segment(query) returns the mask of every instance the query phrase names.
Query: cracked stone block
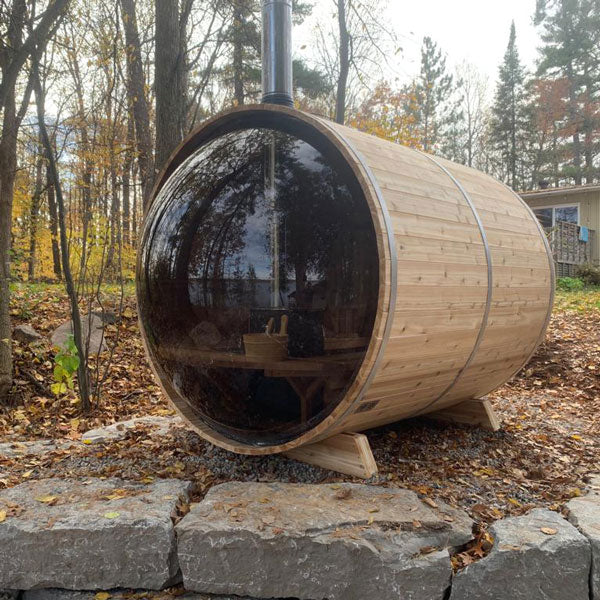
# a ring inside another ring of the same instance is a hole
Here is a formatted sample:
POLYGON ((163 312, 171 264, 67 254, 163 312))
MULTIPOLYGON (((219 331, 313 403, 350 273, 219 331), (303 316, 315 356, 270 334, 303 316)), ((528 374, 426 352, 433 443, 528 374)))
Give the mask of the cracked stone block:
POLYGON ((568 519, 588 539, 591 546, 592 556, 592 561, 590 582, 591 588, 591 600, 600 600, 600 477, 597 477, 592 480, 590 493, 586 496, 572 499, 567 505, 569 512, 568 519))
POLYGON ((9 589, 62 588, 73 590, 107 589, 121 587, 149 589, 159 589, 176 580, 179 570, 173 521, 179 502, 188 498, 191 483, 174 480, 157 480, 148 485, 116 479, 93 479, 83 480, 51 479, 32 481, 0 491, 0 509, 7 511, 7 517, 0 525, 0 587, 9 589))
MULTIPOLYGON (((84 342, 88 347, 89 354, 98 354, 104 352, 107 348, 104 332, 104 323, 99 317, 93 314, 89 315, 81 315, 82 334, 84 342)), ((71 320, 68 320, 55 329, 51 335, 51 341, 52 345, 59 348, 63 348, 66 344, 69 336, 73 335, 73 325, 71 320)))
MULTIPOLYGON (((187 593, 181 594, 181 590, 177 589, 173 591, 124 590, 110 590, 110 600, 131 600, 132 596, 136 600, 250 600, 256 600, 258 599, 234 597, 228 596, 201 595, 193 593, 187 593)), ((30 590, 23 593, 22 600, 95 600, 96 592, 90 591, 74 591, 59 589, 42 589, 40 590, 30 590)), ((6 600, 14 600, 10 598, 6 600)))
POLYGON ((154 434, 161 436, 166 434, 172 425, 182 424, 182 419, 177 416, 146 416, 144 417, 138 417, 91 430, 88 431, 82 435, 82 440, 86 443, 101 443, 111 441, 118 441, 125 438, 129 430, 134 428, 139 424, 152 426, 154 430, 154 434))
POLYGON ((555 512, 544 509, 535 509, 523 516, 507 518, 496 522, 489 531, 494 539, 494 545, 489 555, 456 574, 453 580, 450 600, 554 600, 589 600, 589 574, 591 558, 590 545, 584 536, 572 525, 555 512))
POLYGON ((272 483, 227 483, 212 488, 202 502, 194 506, 177 526, 178 552, 185 589, 202 593, 225 594, 263 598, 285 598, 342 600, 363 600, 369 598, 409 598, 413 600, 442 600, 450 583, 451 569, 448 549, 465 543, 472 538, 472 522, 465 513, 442 504, 426 505, 413 491, 354 484, 310 485, 272 483))
POLYGON ((15 458, 31 455, 42 455, 55 450, 60 447, 66 447, 75 445, 74 442, 62 443, 58 443, 54 440, 32 440, 34 441, 16 442, 6 442, 0 443, 0 457, 15 458))
POLYGON ((26 324, 22 324, 16 326, 13 331, 13 338, 18 341, 22 343, 27 344, 41 341, 44 337, 34 329, 31 325, 26 324))

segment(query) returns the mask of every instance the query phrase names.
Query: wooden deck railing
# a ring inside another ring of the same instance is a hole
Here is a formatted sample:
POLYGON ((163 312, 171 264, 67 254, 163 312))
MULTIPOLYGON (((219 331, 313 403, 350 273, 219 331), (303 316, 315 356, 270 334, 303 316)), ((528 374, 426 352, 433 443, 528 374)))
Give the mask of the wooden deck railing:
POLYGON ((593 253, 594 244, 597 242, 595 230, 588 230, 588 240, 583 242, 580 238, 580 227, 576 224, 558 221, 549 234, 549 239, 552 249, 554 258, 557 264, 558 276, 573 275, 577 265, 592 262, 594 254, 593 253))

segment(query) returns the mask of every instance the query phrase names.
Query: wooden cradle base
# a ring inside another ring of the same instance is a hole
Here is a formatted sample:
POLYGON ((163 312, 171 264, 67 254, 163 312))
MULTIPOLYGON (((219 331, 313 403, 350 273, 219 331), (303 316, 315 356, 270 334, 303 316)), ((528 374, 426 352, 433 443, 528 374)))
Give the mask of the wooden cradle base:
MULTIPOLYGON (((377 474, 378 470, 367 436, 360 433, 340 433, 321 441, 287 451, 283 455, 296 460, 351 476, 367 479, 377 474)), ((500 427, 500 421, 489 400, 484 399, 471 399, 446 409, 425 415, 433 419, 478 426, 496 432, 500 427)))

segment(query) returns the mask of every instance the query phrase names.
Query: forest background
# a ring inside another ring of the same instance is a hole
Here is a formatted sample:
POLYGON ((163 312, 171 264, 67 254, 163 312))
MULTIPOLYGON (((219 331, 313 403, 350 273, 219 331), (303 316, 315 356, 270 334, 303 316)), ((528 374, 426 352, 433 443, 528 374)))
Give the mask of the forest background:
MULTIPOLYGON (((253 0, 0 0, 0 397, 7 395, 12 385, 10 290, 12 281, 66 281, 73 301, 97 297, 101 282, 125 282, 133 280, 136 241, 155 178, 178 143, 204 120, 228 107, 260 101, 260 1, 253 0)), ((508 32, 506 50, 494 83, 466 61, 451 69, 445 51, 430 36, 422 39, 420 71, 409 81, 387 77, 404 58, 398 35, 381 18, 385 0, 327 0, 329 18, 318 22, 310 33, 310 52, 294 59, 295 106, 396 142, 449 158, 492 174, 518 190, 597 182, 600 175, 600 3, 596 0, 539 0, 532 18, 539 34, 539 55, 535 68, 527 70, 519 58, 517 33, 514 23, 508 32)), ((294 21, 300 25, 315 7, 307 0, 294 0, 294 21)))

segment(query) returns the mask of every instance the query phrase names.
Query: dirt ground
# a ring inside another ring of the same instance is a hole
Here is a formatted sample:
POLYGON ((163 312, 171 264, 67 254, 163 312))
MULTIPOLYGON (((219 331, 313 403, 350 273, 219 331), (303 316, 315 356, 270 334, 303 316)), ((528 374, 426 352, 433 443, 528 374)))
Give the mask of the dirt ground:
MULTIPOLYGON (((368 435, 380 471, 372 485, 407 487, 432 500, 439 498, 464 509, 485 529, 486 524, 503 516, 522 513, 541 505, 558 511, 570 498, 583 494, 590 474, 600 472, 600 290, 559 294, 546 341, 518 376, 490 396, 503 424, 498 433, 419 418, 370 431, 368 435)), ((50 438, 73 442, 73 446, 25 458, 0 457, 0 487, 13 486, 25 480, 53 476, 118 476, 146 480, 157 477, 181 477, 195 482, 194 500, 200 499, 210 486, 227 480, 262 481, 332 482, 351 479, 278 456, 258 457, 237 456, 211 446, 183 426, 173 427, 168 435, 155 437, 148 427, 138 426, 119 442, 88 446, 79 441, 82 433, 94 427, 139 416, 174 414, 154 382, 139 339, 133 294, 128 293, 121 322, 107 327, 108 342, 115 348, 95 409, 88 415, 82 415, 74 393, 56 398, 46 390, 52 382, 53 350, 47 340, 36 348, 14 342, 16 361, 16 380, 11 406, 0 408, 0 441, 18 443, 29 439, 50 438)), ((69 314, 66 299, 58 286, 20 286, 14 289, 12 314, 15 324, 28 323, 46 337, 69 314)), ((108 292, 104 301, 110 310, 119 300, 108 292)))

